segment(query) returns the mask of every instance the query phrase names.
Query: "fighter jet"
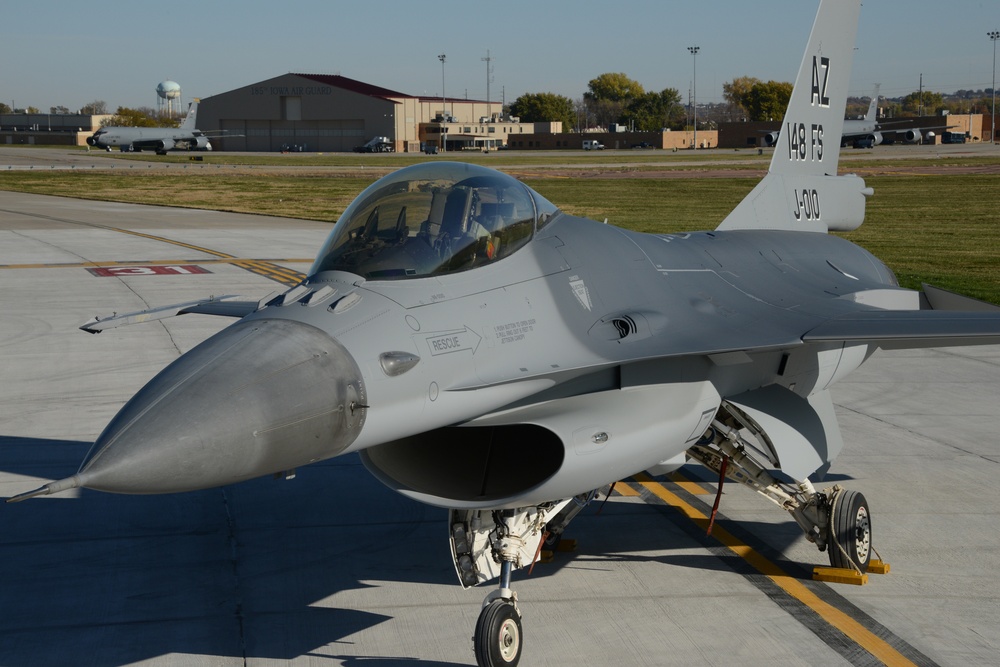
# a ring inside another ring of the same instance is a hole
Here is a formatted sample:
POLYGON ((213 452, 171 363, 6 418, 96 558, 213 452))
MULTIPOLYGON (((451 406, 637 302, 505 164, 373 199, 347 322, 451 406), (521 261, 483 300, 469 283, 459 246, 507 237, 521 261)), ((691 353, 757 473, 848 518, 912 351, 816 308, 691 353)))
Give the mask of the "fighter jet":
POLYGON ((291 471, 316 461, 356 453, 374 477, 405 496, 447 509, 451 554, 460 585, 471 587, 500 579, 484 600, 472 641, 479 665, 517 665, 525 637, 512 573, 532 564, 542 544, 559 538, 573 517, 617 480, 651 469, 665 471, 695 460, 731 482, 743 483, 788 512, 835 567, 865 571, 872 554, 871 508, 857 491, 813 486, 843 447, 829 389, 878 349, 1000 343, 1000 312, 983 303, 930 288, 920 292, 901 288, 891 270, 869 252, 828 232, 859 227, 871 191, 857 175, 836 175, 860 0, 821 0, 783 125, 783 140, 760 184, 712 231, 644 235, 568 214, 514 178, 482 166, 450 162, 422 163, 393 172, 366 188, 343 213, 302 283, 271 299, 218 298, 90 321, 81 328, 92 332, 187 313, 207 313, 241 318, 170 364, 133 397, 102 432, 76 474, 11 499, 18 500, 78 487, 123 494, 169 493, 209 488, 291 471))
POLYGON ((86 140, 89 146, 103 148, 110 152, 116 146, 123 152, 153 150, 158 155, 164 155, 171 150, 212 150, 210 139, 211 133, 203 132, 195 128, 198 100, 191 103, 189 110, 182 124, 176 128, 156 128, 109 126, 101 128, 86 140))

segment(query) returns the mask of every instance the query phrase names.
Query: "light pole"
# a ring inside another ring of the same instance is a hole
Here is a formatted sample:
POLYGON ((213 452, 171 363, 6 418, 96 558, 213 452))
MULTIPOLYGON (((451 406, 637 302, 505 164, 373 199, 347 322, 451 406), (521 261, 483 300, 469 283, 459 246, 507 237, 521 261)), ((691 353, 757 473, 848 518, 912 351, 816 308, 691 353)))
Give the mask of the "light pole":
POLYGON ((696 57, 700 49, 699 45, 691 47, 687 47, 693 58, 693 116, 694 120, 693 149, 697 149, 697 109, 696 86, 696 57))
MULTIPOLYGON (((445 70, 444 66, 446 61, 446 54, 441 53, 438 57, 442 67, 442 129, 444 129, 444 124, 446 121, 447 114, 445 90, 445 70)), ((446 152, 446 131, 442 135, 442 152, 446 152)))
POLYGON ((989 31, 988 36, 993 43, 993 67, 992 90, 991 132, 991 143, 996 144, 996 130, 995 126, 996 116, 996 92, 995 87, 996 83, 996 44, 1000 37, 1000 31, 989 31))
POLYGON ((488 48, 486 57, 480 60, 486 62, 486 87, 487 95, 486 97, 488 115, 492 120, 490 94, 491 72, 491 63, 493 59, 490 54, 490 50, 488 48))

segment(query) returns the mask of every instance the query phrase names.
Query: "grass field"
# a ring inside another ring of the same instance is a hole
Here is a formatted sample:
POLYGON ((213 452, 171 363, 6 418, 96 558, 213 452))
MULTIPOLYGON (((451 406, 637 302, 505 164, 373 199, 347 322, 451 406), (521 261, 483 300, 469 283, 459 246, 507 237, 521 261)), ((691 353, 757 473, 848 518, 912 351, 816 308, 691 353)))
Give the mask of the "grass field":
MULTIPOLYGON (((423 160, 422 156, 365 156, 347 155, 209 156, 210 168, 184 169, 179 163, 170 169, 131 169, 128 160, 101 154, 100 159, 117 159, 115 171, 21 171, 0 173, 0 189, 94 199, 212 209, 333 221, 362 189, 389 170, 423 160)), ((1000 304, 1000 173, 917 174, 914 160, 871 159, 852 161, 845 152, 840 172, 857 171, 874 190, 863 227, 843 236, 869 249, 896 271, 903 286, 918 288, 923 281, 1000 304)), ((570 213, 645 232, 669 232, 714 228, 757 182, 769 159, 751 152, 702 152, 694 165, 688 156, 667 155, 660 151, 621 151, 608 154, 462 155, 470 161, 504 168, 570 213), (702 171, 724 169, 738 172, 730 177, 701 178, 702 171), (652 172, 681 171, 680 177, 658 178, 652 172)), ((948 167, 996 166, 995 158, 948 159, 948 167)), ((189 159, 169 157, 178 163, 189 159)))

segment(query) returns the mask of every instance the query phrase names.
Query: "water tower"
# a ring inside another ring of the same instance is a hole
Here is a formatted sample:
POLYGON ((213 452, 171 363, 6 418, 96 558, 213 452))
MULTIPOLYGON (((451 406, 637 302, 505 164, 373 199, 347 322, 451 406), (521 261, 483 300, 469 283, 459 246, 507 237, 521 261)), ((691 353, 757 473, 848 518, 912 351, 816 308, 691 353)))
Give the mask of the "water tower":
POLYGON ((170 80, 160 82, 156 88, 158 99, 157 109, 162 113, 165 105, 166 114, 172 118, 175 114, 175 100, 179 100, 181 93, 181 88, 179 84, 170 80))

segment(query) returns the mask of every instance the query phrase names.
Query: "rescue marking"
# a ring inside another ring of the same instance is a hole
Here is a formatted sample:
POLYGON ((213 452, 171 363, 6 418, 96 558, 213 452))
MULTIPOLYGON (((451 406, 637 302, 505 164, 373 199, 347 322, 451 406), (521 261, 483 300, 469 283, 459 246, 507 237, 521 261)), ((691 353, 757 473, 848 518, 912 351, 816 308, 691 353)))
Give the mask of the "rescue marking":
POLYGON ((466 325, 465 329, 434 334, 425 338, 432 356, 437 356, 467 350, 475 354, 482 338, 466 325))
POLYGON ((524 320, 494 326, 496 339, 502 344, 517 342, 524 340, 527 334, 533 331, 536 321, 533 317, 532 319, 524 320))

